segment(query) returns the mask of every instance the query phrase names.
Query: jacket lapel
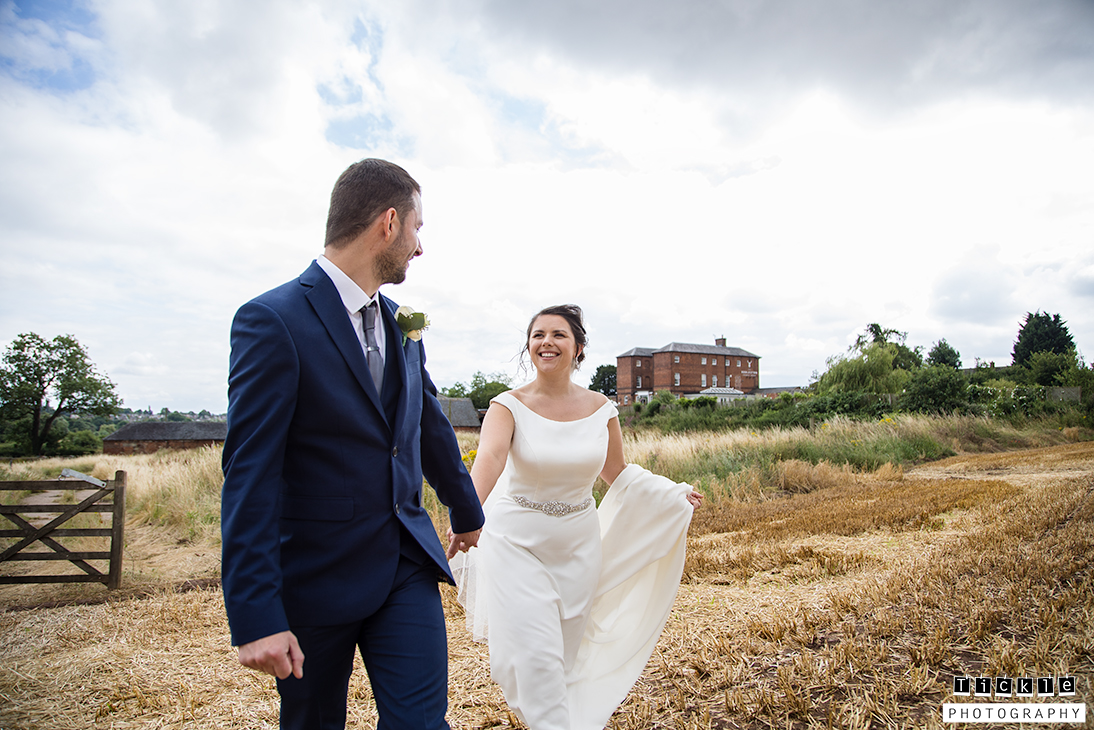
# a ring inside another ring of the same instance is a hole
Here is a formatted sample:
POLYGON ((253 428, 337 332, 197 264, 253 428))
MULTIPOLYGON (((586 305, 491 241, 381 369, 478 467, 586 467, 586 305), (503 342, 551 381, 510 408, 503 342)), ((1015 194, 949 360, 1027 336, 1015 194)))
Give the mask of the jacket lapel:
POLYGON ((354 331, 344 305, 334 284, 314 261, 300 278, 302 284, 309 287, 305 295, 358 382, 377 412, 386 424, 387 419, 380 397, 373 383, 361 344, 354 331))

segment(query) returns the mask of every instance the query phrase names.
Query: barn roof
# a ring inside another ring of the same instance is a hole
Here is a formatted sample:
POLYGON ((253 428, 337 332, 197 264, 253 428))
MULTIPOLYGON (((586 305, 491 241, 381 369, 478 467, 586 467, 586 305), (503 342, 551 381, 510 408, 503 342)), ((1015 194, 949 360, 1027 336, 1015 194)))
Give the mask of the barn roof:
POLYGON ((477 428, 481 425, 477 411, 469 398, 451 398, 438 395, 437 398, 443 411, 453 427, 470 427, 477 428))
POLYGON ((105 441, 180 441, 207 440, 224 441, 227 434, 227 423, 222 421, 179 422, 165 421, 141 421, 127 424, 106 437, 105 441))

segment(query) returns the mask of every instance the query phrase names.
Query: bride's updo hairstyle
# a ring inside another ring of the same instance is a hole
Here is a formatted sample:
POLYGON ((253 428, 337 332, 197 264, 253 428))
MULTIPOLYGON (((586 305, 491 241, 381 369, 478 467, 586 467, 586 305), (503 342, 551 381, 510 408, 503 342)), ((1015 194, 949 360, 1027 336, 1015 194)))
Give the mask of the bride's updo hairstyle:
POLYGON ((551 306, 543 309, 532 317, 527 328, 525 342, 521 353, 522 369, 524 356, 528 351, 528 342, 534 325, 537 319, 545 315, 555 315, 564 318, 568 323, 579 351, 574 359, 573 367, 576 371, 585 358, 584 350, 587 344, 587 336, 583 321, 583 312, 579 306, 572 304, 565 304, 551 306))

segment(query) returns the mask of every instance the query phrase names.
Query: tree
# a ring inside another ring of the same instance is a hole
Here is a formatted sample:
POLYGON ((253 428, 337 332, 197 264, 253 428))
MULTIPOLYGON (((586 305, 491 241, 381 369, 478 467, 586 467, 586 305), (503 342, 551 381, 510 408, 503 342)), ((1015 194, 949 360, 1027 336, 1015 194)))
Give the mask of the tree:
POLYGON ((446 397, 455 398, 465 398, 469 397, 469 391, 467 386, 464 383, 458 382, 452 386, 447 388, 441 388, 440 393, 446 397))
POLYGON ((864 353, 870 346, 881 345, 886 346, 893 355, 892 368, 911 372, 917 370, 923 366, 922 347, 909 348, 906 344, 907 332, 902 332, 894 329, 884 328, 879 323, 871 323, 865 328, 864 333, 859 335, 854 344, 848 349, 852 352, 864 353))
POLYGON ((906 386, 900 402, 902 407, 910 411, 937 414, 951 413, 967 405, 967 384, 963 375, 954 368, 947 365, 934 365, 919 370, 911 375, 906 386))
POLYGON ((1045 351, 1033 352, 1028 361, 1029 380, 1031 384, 1049 387, 1061 385, 1067 373, 1076 366, 1077 360, 1076 353, 1072 350, 1064 354, 1045 351))
POLYGON ((893 329, 883 328, 879 323, 872 323, 867 325, 863 333, 857 336, 855 344, 850 349, 861 351, 871 344, 887 344, 891 342, 895 342, 899 344, 904 344, 907 336, 907 332, 903 332, 893 329))
POLYGON ((1051 352, 1064 355, 1075 348, 1074 341, 1065 323, 1058 314, 1051 315, 1038 311, 1034 313, 1028 313, 1020 328, 1012 353, 1012 361, 1014 365, 1026 366, 1035 352, 1051 352))
POLYGON ((489 407, 490 400, 497 395, 510 389, 511 378, 505 374, 500 372, 487 375, 479 371, 472 377, 468 394, 476 409, 484 409, 489 407))
POLYGON ((595 372, 588 389, 599 392, 611 398, 615 397, 617 393, 617 367, 614 365, 600 365, 595 372))
POLYGON ((40 455, 52 427, 64 413, 110 416, 116 412, 121 403, 113 383, 105 376, 98 374, 84 347, 71 335, 59 335, 49 342, 33 332, 17 335, 7 349, 0 367, 0 410, 8 420, 28 419, 24 435, 31 454, 40 455))
POLYGON ((894 367, 897 346, 892 343, 870 343, 856 356, 833 356, 827 360, 828 370, 812 385, 817 393, 823 395, 838 393, 860 392, 865 393, 896 393, 901 391, 908 374, 905 370, 894 367))
POLYGON ((491 399, 502 392, 510 390, 511 378, 503 373, 493 373, 488 375, 478 371, 472 377, 470 385, 459 382, 455 383, 452 387, 439 389, 442 395, 453 398, 470 398, 476 409, 483 409, 488 407, 491 399))
POLYGON ((1057 378, 1062 386, 1081 387, 1081 400, 1089 415, 1094 415, 1094 362, 1089 368, 1085 363, 1081 355, 1076 354, 1071 360, 1071 365, 1057 378))
POLYGON ((928 354, 927 361, 927 366, 942 366, 949 367, 956 370, 961 367, 960 353, 954 348, 943 338, 934 344, 928 354))
POLYGON ((71 432, 58 442, 57 449, 59 453, 71 455, 82 455, 96 453, 102 450, 102 439, 94 432, 86 430, 71 432))

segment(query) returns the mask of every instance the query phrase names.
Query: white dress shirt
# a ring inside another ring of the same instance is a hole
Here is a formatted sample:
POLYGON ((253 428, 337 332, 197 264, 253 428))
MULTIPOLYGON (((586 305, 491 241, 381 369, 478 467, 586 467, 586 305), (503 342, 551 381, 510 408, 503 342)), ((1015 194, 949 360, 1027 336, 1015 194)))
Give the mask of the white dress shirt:
POLYGON ((371 302, 375 302, 378 307, 374 330, 377 345, 382 361, 386 353, 385 346, 385 329, 383 325, 383 316, 380 309, 379 292, 371 298, 347 275, 325 256, 321 255, 315 261, 329 277, 337 289, 358 340, 367 359, 367 346, 364 334, 364 321, 361 309, 371 302))

